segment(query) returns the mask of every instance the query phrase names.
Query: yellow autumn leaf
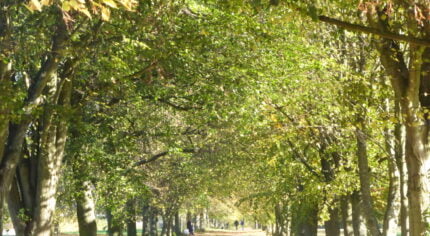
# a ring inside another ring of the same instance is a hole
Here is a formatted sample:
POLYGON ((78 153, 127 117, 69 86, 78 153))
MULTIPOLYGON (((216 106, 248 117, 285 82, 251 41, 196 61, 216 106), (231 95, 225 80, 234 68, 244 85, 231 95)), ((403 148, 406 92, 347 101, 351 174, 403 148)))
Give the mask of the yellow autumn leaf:
POLYGON ((117 8, 117 5, 114 0, 103 0, 103 3, 108 6, 113 8, 117 8))
POLYGON ((110 17, 110 10, 108 8, 104 7, 101 9, 101 15, 103 20, 105 21, 109 21, 110 17))
POLYGON ((52 0, 42 0, 41 3, 42 5, 47 6, 51 4, 52 4, 52 0))
POLYGON ((83 8, 78 10, 89 18, 92 18, 91 14, 87 8, 83 8))
POLYGON ((75 10, 79 10, 78 11, 83 8, 85 8, 85 6, 81 3, 76 0, 70 0, 69 3, 70 7, 75 10))
POLYGON ((104 7, 100 4, 94 1, 90 1, 91 5, 95 7, 101 8, 104 7))
POLYGON ((137 2, 134 0, 119 0, 118 2, 126 8, 127 10, 132 11, 134 10, 132 9, 136 6, 137 2))
POLYGON ((41 3, 37 0, 30 0, 28 4, 26 6, 29 10, 33 12, 33 11, 38 10, 36 11, 41 11, 42 7, 41 3))
POLYGON ((66 11, 70 11, 71 10, 71 6, 70 6, 69 2, 63 2, 62 5, 62 10, 66 11))

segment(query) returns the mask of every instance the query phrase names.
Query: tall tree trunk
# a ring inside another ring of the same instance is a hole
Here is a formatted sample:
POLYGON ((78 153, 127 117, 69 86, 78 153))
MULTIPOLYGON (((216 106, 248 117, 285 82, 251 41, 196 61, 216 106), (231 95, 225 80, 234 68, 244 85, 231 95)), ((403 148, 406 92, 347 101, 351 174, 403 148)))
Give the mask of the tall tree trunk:
POLYGON ((397 168, 399 172, 399 178, 400 184, 399 188, 400 192, 400 210, 399 221, 401 229, 401 236, 409 236, 408 217, 408 209, 407 186, 407 168, 405 158, 405 127, 400 122, 402 118, 400 110, 400 105, 398 101, 395 101, 395 115, 399 122, 395 124, 394 134, 395 138, 394 146, 395 148, 395 160, 397 168))
MULTIPOLYGON (((366 222, 367 227, 369 232, 371 236, 380 236, 381 234, 378 227, 378 223, 376 218, 370 189, 371 183, 368 161, 367 150, 367 144, 366 135, 361 129, 357 127, 356 129, 357 151, 358 163, 360 183, 360 188, 362 200, 362 207, 366 222)), ((363 119, 360 117, 358 118, 360 126, 364 127, 363 119)))
POLYGON ((168 228, 167 235, 170 236, 172 235, 173 231, 173 219, 172 215, 169 215, 168 220, 168 228))
MULTIPOLYGON (((12 31, 11 12, 12 10, 10 6, 13 4, 13 1, 5 1, 0 1, 0 101, 2 101, 2 106, 0 109, 0 162, 1 164, 4 152, 5 145, 8 135, 8 130, 10 117, 7 115, 10 111, 10 107, 6 101, 12 97, 13 97, 15 91, 11 83, 12 65, 11 54, 13 46, 12 41, 12 31)), ((0 229, 0 235, 3 233, 0 229)), ((0 212, 0 216, 4 213, 0 212)))
MULTIPOLYGON (((62 117, 51 109, 45 108, 44 120, 36 124, 44 124, 41 130, 42 136, 36 135, 31 137, 35 144, 28 158, 21 160, 16 172, 16 177, 10 192, 8 200, 9 210, 11 215, 21 215, 19 222, 15 221, 14 225, 17 232, 21 232, 22 223, 25 229, 23 235, 51 235, 53 227, 52 223, 56 202, 55 196, 60 173, 60 169, 63 157, 67 134, 67 121, 62 117), (22 217, 24 213, 25 217, 22 217)), ((66 108, 70 105, 71 82, 69 81, 56 90, 57 98, 53 104, 58 104, 66 108)))
POLYGON ((281 219, 282 215, 279 203, 275 205, 275 227, 274 232, 272 229, 272 234, 276 236, 280 236, 281 234, 281 224, 282 220, 281 219))
MULTIPOLYGON (((56 72, 62 58, 67 37, 67 29, 62 13, 58 10, 58 21, 56 33, 53 38, 52 53, 49 53, 47 59, 42 65, 39 71, 35 77, 27 93, 27 97, 25 101, 23 109, 25 112, 18 123, 11 124, 9 127, 9 133, 6 146, 4 152, 0 165, 0 203, 3 203, 7 195, 10 191, 12 182, 18 165, 20 161, 24 139, 29 126, 33 118, 34 109, 38 107, 41 101, 40 97, 47 84, 56 72)), ((38 215, 35 219, 38 224, 46 220, 49 224, 49 218, 42 209, 38 208, 37 212, 45 215, 38 215)), ((46 199, 39 198, 38 200, 43 202, 49 206, 49 210, 54 205, 52 201, 45 202, 46 199)), ((51 226, 43 225, 38 225, 45 229, 51 226)), ((3 206, 1 205, 0 211, 3 211, 3 206)))
MULTIPOLYGON (((383 38, 376 41, 381 61, 387 73, 390 77, 395 96, 396 102, 400 103, 403 124, 406 128, 406 145, 405 152, 408 174, 409 225, 411 236, 420 236, 426 233, 426 227, 428 219, 429 195, 429 182, 427 178, 427 174, 430 166, 430 160, 429 131, 430 127, 428 113, 424 110, 430 108, 430 100, 428 99, 430 76, 430 49, 414 45, 409 45, 408 59, 406 59, 403 51, 397 42, 383 38), (409 66, 406 65, 409 60, 409 66)), ((388 23, 380 17, 373 17, 370 12, 376 12, 381 15, 386 14, 374 6, 368 5, 369 9, 368 14, 368 18, 369 22, 372 26, 384 31, 388 29, 388 23)))
POLYGON ((142 208, 142 236, 148 236, 149 234, 148 229, 149 229, 148 225, 150 220, 149 219, 150 216, 148 203, 146 202, 144 202, 144 204, 142 208))
POLYGON ((86 180, 81 183, 81 188, 80 192, 76 196, 77 215, 79 230, 79 235, 84 236, 97 236, 97 228, 95 212, 95 206, 91 189, 91 185, 90 181, 86 180))
MULTIPOLYGON (((62 158, 57 157, 56 152, 56 139, 57 127, 53 124, 48 130, 48 139, 46 145, 42 149, 42 155, 39 160, 38 177, 38 184, 36 192, 35 207, 33 214, 33 226, 32 233, 33 235, 50 236, 51 225, 55 208, 56 202, 55 196, 57 188, 56 188, 60 173, 59 174, 62 158)), ((61 138, 65 140, 66 134, 61 138)))
POLYGON ((168 226, 167 218, 165 214, 162 214, 162 220, 163 222, 161 232, 161 236, 165 236, 167 231, 167 224, 168 226))
POLYGON ((7 203, 9 210, 9 214, 11 218, 15 231, 16 235, 28 235, 28 233, 26 233, 26 229, 27 223, 23 217, 28 215, 28 212, 24 212, 26 211, 19 193, 17 180, 15 179, 12 185, 11 190, 9 194, 7 203))
POLYGON ((352 223, 354 236, 366 236, 367 234, 366 228, 361 226, 363 226, 362 213, 362 209, 361 205, 362 205, 360 194, 358 191, 354 191, 352 195, 351 196, 352 216, 352 223))
POLYGON ((109 209, 106 210, 106 215, 108 230, 108 235, 111 236, 123 236, 122 227, 118 221, 118 219, 115 219, 115 216, 113 216, 111 210, 109 209))
MULTIPOLYGON (((396 147, 396 130, 390 131, 392 130, 385 129, 384 132, 385 139, 387 152, 389 154, 387 162, 389 178, 389 186, 387 198, 387 204, 385 213, 384 217, 383 228, 383 235, 390 236, 396 236, 397 234, 398 223, 401 204, 400 199, 400 173, 396 161, 398 154, 395 152, 399 151, 396 147)), ((386 106, 385 111, 390 112, 389 106, 390 105, 389 101, 385 101, 386 106)))
POLYGON ((176 236, 180 236, 182 234, 181 231, 181 222, 180 218, 179 211, 176 211, 175 214, 175 221, 174 225, 175 231, 176 236))
MULTIPOLYGON (((9 121, 7 118, 8 117, 3 117, 1 114, 2 113, 6 113, 6 111, 0 110, 0 148, 0 163, 4 153, 4 149, 8 135, 9 121)), ((0 86, 0 91, 2 91, 2 89, 0 86)), ((0 99, 2 99, 1 95, 0 94, 0 99)), ((0 83, 2 83, 1 80, 0 83)))
MULTIPOLYGON (((8 126, 9 122, 7 118, 0 117, 0 164, 3 155, 5 143, 7 138, 8 132, 8 126)), ((0 207, 0 236, 2 236, 3 232, 3 222, 4 218, 3 213, 3 207, 0 207)), ((0 205, 3 206, 4 204, 4 202, 0 202, 0 205)), ((0 91, 5 91, 1 89, 1 84, 0 87, 0 91)), ((0 85, 2 82, 3 83, 1 79, 0 80, 0 85)), ((0 15, 2 14, 0 9, 0 15)), ((0 100, 2 100, 1 97, 0 95, 0 100)), ((1 111, 0 111, 1 114, 3 112, 1 111)), ((2 63, 1 61, 0 64, 2 63)), ((0 70, 1 72, 1 68, 0 70)))
POLYGON ((300 205, 295 207, 298 207, 293 210, 291 229, 291 234, 294 236, 317 236, 318 218, 318 206, 313 203, 300 203, 300 205))
POLYGON ((127 236, 135 236, 137 235, 137 231, 136 222, 135 220, 128 220, 127 225, 127 236))
POLYGON ((204 211, 204 228, 208 228, 209 226, 209 221, 208 208, 205 208, 204 211))
POLYGON ((135 199, 129 199, 126 204, 127 213, 127 236, 137 236, 136 218, 136 214, 135 199))
POLYGON ((199 228, 201 231, 204 227, 204 216, 203 209, 202 209, 199 215, 199 228))
POLYGON ((150 224, 150 236, 157 236, 158 234, 158 225, 157 227, 158 220, 157 211, 154 207, 150 207, 150 218, 149 216, 150 224))
POLYGON ((288 208, 284 205, 280 203, 277 203, 275 207, 275 235, 287 235, 288 233, 289 226, 288 217, 288 208))
POLYGON ((397 160, 397 164, 399 169, 400 175, 400 198, 401 196, 400 202, 401 200, 400 216, 399 220, 401 229, 401 235, 408 236, 409 234, 409 210, 408 205, 407 188, 408 190, 407 183, 407 170, 406 163, 403 156, 401 160, 397 160))
POLYGON ((428 160, 425 159, 426 157, 425 151, 427 144, 424 144, 421 138, 428 131, 423 127, 409 127, 406 128, 407 137, 406 144, 406 154, 407 158, 406 160, 408 168, 408 178, 409 214, 410 232, 411 236, 423 235, 423 232, 426 232, 426 221, 425 216, 428 205, 428 195, 427 170, 428 160))
POLYGON ((345 196, 341 198, 341 212, 342 218, 343 232, 344 236, 354 236, 354 232, 352 224, 352 211, 350 199, 350 196, 345 196))
POLYGON ((389 186, 387 204, 386 211, 384 216, 383 235, 392 236, 397 236, 398 221, 400 210, 400 184, 399 173, 394 159, 390 159, 392 158, 391 156, 389 161, 388 159, 389 182, 389 186))
POLYGON ((329 220, 324 222, 326 235, 335 236, 340 236, 340 226, 339 213, 339 209, 338 207, 334 207, 330 209, 329 210, 330 219, 329 220))
MULTIPOLYGON (((23 159, 18 167, 16 175, 12 184, 12 187, 8 197, 8 201, 9 213, 13 221, 14 226, 15 230, 18 234, 22 233, 22 235, 30 235, 32 234, 31 230, 33 225, 32 217, 34 212, 35 195, 35 191, 37 184, 36 177, 31 173, 35 173, 38 166, 36 156, 32 156, 28 158, 23 159)), ((37 144, 39 139, 38 140, 37 135, 34 140, 37 144)), ((36 149, 37 145, 32 148, 36 149)))
MULTIPOLYGON (((422 118, 422 106, 428 107, 430 105, 420 100, 421 96, 425 98, 428 91, 422 88, 424 84, 427 88, 430 79, 428 78, 429 68, 422 72, 423 55, 424 49, 420 47, 410 45, 409 77, 408 86, 405 92, 404 100, 401 101, 402 108, 402 112, 406 114, 405 124, 406 130, 406 161, 408 169, 408 186, 409 208, 409 223, 411 236, 418 236, 426 234, 429 215, 429 188, 428 173, 430 166, 430 145, 428 141, 430 125, 428 120, 422 118)), ((426 59, 430 59, 430 50, 426 49, 426 59)))
MULTIPOLYGON (((44 139, 42 134, 41 146, 42 144, 41 154, 38 161, 37 178, 37 185, 35 202, 33 216, 33 225, 32 234, 39 236, 50 236, 51 232, 53 218, 56 205, 56 194, 58 182, 61 174, 61 166, 63 159, 67 136, 68 125, 68 121, 63 117, 58 114, 54 114, 50 119, 45 130, 49 133, 46 134, 46 144, 44 139)), ((69 78, 63 78, 64 82, 63 87, 57 88, 59 91, 58 103, 67 109, 70 107, 70 103, 72 84, 69 78)))

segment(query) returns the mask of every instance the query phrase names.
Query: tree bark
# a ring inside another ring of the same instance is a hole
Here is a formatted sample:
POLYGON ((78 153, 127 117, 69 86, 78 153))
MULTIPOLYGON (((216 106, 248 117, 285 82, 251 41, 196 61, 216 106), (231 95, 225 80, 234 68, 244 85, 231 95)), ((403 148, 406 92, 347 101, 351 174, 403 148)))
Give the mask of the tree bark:
POLYGON ((150 236, 157 236, 158 234, 158 225, 157 227, 158 220, 157 211, 154 207, 150 207, 150 218, 149 216, 150 223, 149 221, 150 226, 150 230, 149 232, 150 236))
POLYGON ((324 222, 326 235, 335 236, 340 236, 340 226, 339 213, 339 209, 338 207, 334 207, 330 209, 329 210, 330 219, 329 220, 324 222))
MULTIPOLYGON (((56 33, 53 39, 52 53, 50 53, 46 61, 44 62, 29 89, 27 93, 28 94, 24 104, 23 109, 25 112, 18 123, 11 124, 9 127, 9 133, 6 146, 4 152, 0 165, 0 203, 4 202, 5 197, 10 193, 11 186, 16 170, 21 158, 21 154, 24 140, 28 128, 33 118, 33 112, 36 107, 38 107, 41 101, 40 97, 46 85, 57 71, 60 61, 63 56, 62 54, 67 38, 67 28, 63 18, 62 13, 58 10, 58 21, 56 33)), ((36 219, 39 227, 45 229, 50 227, 44 224, 51 220, 45 218, 48 215, 39 215, 36 219)), ((45 202, 50 210, 53 206, 52 201, 45 202)), ((45 212, 41 212, 42 209, 36 209, 41 214, 45 214, 45 212)), ((3 206, 1 206, 0 211, 3 211, 3 206)), ((45 201, 45 199, 38 198, 41 200, 45 201)))
MULTIPOLYGON (((8 100, 13 93, 13 88, 10 82, 10 79, 12 71, 12 61, 10 57, 12 44, 12 39, 11 30, 12 26, 11 17, 11 11, 10 6, 13 1, 1 1, 0 4, 0 101, 2 101, 2 107, 0 110, 0 163, 2 163, 4 152, 5 144, 8 136, 9 120, 9 116, 10 108, 7 103, 8 100)), ((4 197, 0 197, 0 236, 2 235, 3 231, 3 207, 5 202, 4 197)))
POLYGON ((127 223, 127 236, 135 236, 137 235, 137 231, 136 222, 135 220, 129 220, 127 223))
POLYGON ((308 203, 301 203, 297 208, 293 210, 291 229, 292 235, 297 236, 317 236, 318 216, 318 207, 316 204, 308 203))
POLYGON ((27 225, 25 221, 30 219, 23 219, 23 217, 27 216, 28 212, 24 212, 26 211, 26 209, 23 205, 23 203, 19 193, 17 180, 15 178, 12 184, 7 203, 9 210, 9 214, 11 218, 15 231, 17 235, 28 235, 28 233, 26 233, 26 227, 27 225))
MULTIPOLYGON (((37 185, 33 216, 33 224, 32 235, 43 236, 50 236, 51 232, 53 217, 56 205, 56 194, 58 182, 61 174, 61 167, 63 159, 67 136, 68 122, 65 118, 56 113, 54 114, 48 114, 51 120, 45 123, 44 131, 48 132, 45 139, 42 134, 41 151, 38 161, 37 178, 37 185)), ((63 88, 56 88, 61 91, 58 103, 66 109, 70 107, 70 101, 72 86, 71 80, 64 81, 63 88)))
POLYGON ((279 203, 275 205, 275 228, 274 235, 278 235, 280 236, 284 235, 288 235, 289 224, 288 219, 288 209, 285 204, 279 203))
POLYGON ((390 236, 396 236, 397 234, 398 222, 400 210, 400 174, 396 164, 396 155, 395 136, 389 130, 385 130, 386 147, 389 154, 387 163, 388 167, 389 181, 389 187, 388 191, 386 211, 385 212, 383 226, 383 235, 390 236))
MULTIPOLYGON (((33 143, 32 150, 27 152, 28 158, 22 159, 17 169, 12 187, 8 199, 9 211, 12 216, 20 215, 19 219, 14 221, 15 230, 18 232, 24 231, 22 235, 52 235, 52 224, 56 201, 55 195, 60 174, 60 168, 64 154, 64 150, 67 136, 67 121, 53 110, 45 108, 45 113, 43 121, 35 122, 35 126, 43 124, 41 131, 42 135, 32 135, 33 143)), ((63 84, 62 88, 57 88, 58 99, 54 99, 56 104, 60 105, 66 108, 70 105, 71 82, 69 81, 63 84)), ((35 131, 33 130, 32 134, 38 134, 39 130, 35 131)), ((30 148, 26 146, 26 150, 30 148)))
MULTIPOLYGON (((0 117, 0 164, 3 155, 4 149, 4 145, 6 141, 8 133, 8 123, 9 123, 8 119, 2 119, 2 117, 0 117)), ((0 236, 4 235, 3 234, 3 222, 4 218, 3 214, 3 210, 4 202, 0 202, 1 207, 0 208, 0 236)), ((4 83, 1 80, 0 78, 0 83, 4 83)), ((0 113, 2 113, 1 110, 0 113)), ((0 13, 1 15, 1 11, 0 13)))
POLYGON ((280 236, 281 234, 281 224, 282 220, 279 218, 283 217, 281 216, 281 212, 279 202, 275 207, 275 227, 274 232, 272 229, 272 234, 275 236, 280 236))
POLYGON ((341 198, 341 209, 343 228, 343 232, 344 236, 354 236, 354 232, 352 224, 352 210, 350 201, 350 196, 345 196, 341 198))
POLYGON ((395 164, 397 168, 399 175, 399 191, 400 205, 399 222, 401 229, 401 235, 405 236, 409 236, 408 221, 408 201, 406 193, 407 193, 407 168, 405 160, 405 128, 401 122, 402 118, 400 110, 400 105, 398 101, 395 101, 395 116, 399 121, 395 124, 394 133, 394 144, 392 144, 394 147, 394 152, 395 164))
POLYGON ((362 211, 361 213, 362 208, 361 206, 362 204, 360 196, 360 194, 358 191, 354 191, 352 195, 351 196, 352 216, 352 223, 354 236, 366 236, 367 234, 366 228, 361 226, 363 226, 362 219, 362 211))
MULTIPOLYGON (((8 131, 9 119, 5 117, 2 117, 1 113, 6 113, 7 111, 0 110, 0 163, 2 158, 3 157, 5 144, 8 136, 8 131)), ((1 95, 0 94, 0 99, 2 99, 1 95)), ((1 89, 0 87, 0 91, 2 91, 1 89)), ((2 83, 1 80, 0 83, 2 83)))
MULTIPOLYGON (((378 223, 376 218, 374 209, 373 204, 373 200, 371 195, 370 184, 370 174, 368 162, 367 151, 367 146, 366 135, 360 128, 356 127, 357 152, 360 183, 360 188, 362 200, 362 207, 366 222, 366 225, 371 236, 380 236, 381 233, 378 227, 378 223)), ((359 123, 363 128, 364 124, 360 116, 359 119, 358 117, 359 123)))
POLYGON ((165 236, 166 234, 168 222, 167 223, 167 218, 165 214, 162 214, 162 219, 163 223, 161 231, 161 236, 165 236))
POLYGON ((423 232, 426 232, 426 220, 424 215, 426 214, 428 203, 428 185, 426 176, 427 172, 425 165, 427 165, 428 160, 425 160, 423 150, 424 146, 420 136, 422 136, 424 132, 428 132, 422 127, 407 127, 407 139, 406 143, 407 149, 406 149, 408 172, 408 180, 409 212, 410 232, 411 236, 415 236, 422 235, 423 232), (416 161, 421 160, 423 161, 416 161))
MULTIPOLYGON (((395 94, 396 102, 400 103, 401 113, 403 117, 402 122, 406 129, 406 146, 405 151, 408 174, 408 182, 409 224, 411 236, 420 236, 426 233, 426 226, 428 222, 429 192, 429 185, 427 175, 430 164, 430 147, 428 142, 430 125, 428 121, 429 118, 423 108, 428 108, 430 104, 428 97, 430 89, 428 85, 430 80, 430 64, 428 61, 430 57, 430 49, 413 45, 409 45, 409 60, 405 59, 405 56, 397 42, 383 38, 376 41, 381 61, 387 73, 390 77, 392 86, 395 94), (409 67, 405 62, 409 61, 409 67)), ((371 15, 370 11, 380 14, 384 14, 381 10, 369 5, 368 18, 370 24, 379 27, 380 30, 387 31, 389 27, 388 22, 383 20, 377 16, 371 15)))
POLYGON ((417 236, 422 235, 427 232, 429 200, 429 182, 427 176, 430 165, 430 147, 428 141, 430 127, 428 121, 422 119, 420 108, 420 102, 419 98, 422 60, 422 49, 411 46, 410 56, 409 77, 408 87, 406 91, 406 95, 402 103, 402 110, 406 112, 406 161, 408 169, 408 186, 409 208, 409 216, 410 236, 417 236))
POLYGON ((127 213, 127 236, 137 236, 136 219, 135 221, 136 215, 136 210, 135 203, 135 199, 129 199, 126 204, 127 213))
POLYGON ((142 208, 142 236, 148 236, 149 234, 149 228, 148 226, 150 219, 149 220, 150 215, 149 211, 150 207, 149 207, 147 202, 144 202, 144 204, 142 208))
POLYGON ((179 211, 176 211, 175 214, 175 222, 174 224, 175 228, 175 232, 176 236, 180 236, 182 234, 181 227, 181 223, 180 218, 179 211))
POLYGON ((106 210, 106 215, 108 230, 108 235, 111 236, 122 236, 123 234, 121 225, 118 221, 112 214, 111 210, 109 209, 106 210))
POLYGON ((79 230, 79 235, 84 236, 97 236, 97 228, 95 212, 95 206, 91 189, 91 185, 90 181, 86 180, 81 183, 81 191, 76 196, 77 215, 79 230))
POLYGON ((170 236, 172 235, 173 231, 173 217, 170 215, 169 214, 168 220, 167 235, 170 236))

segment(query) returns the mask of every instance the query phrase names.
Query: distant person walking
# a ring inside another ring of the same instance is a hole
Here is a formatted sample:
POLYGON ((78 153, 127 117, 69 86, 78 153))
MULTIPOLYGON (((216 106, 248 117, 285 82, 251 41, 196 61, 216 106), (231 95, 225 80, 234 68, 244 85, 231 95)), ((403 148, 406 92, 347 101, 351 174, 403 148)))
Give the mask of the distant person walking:
POLYGON ((243 232, 244 228, 244 220, 242 219, 240 223, 242 230, 243 232))
POLYGON ((238 230, 239 221, 237 220, 235 220, 234 223, 236 230, 238 230))
POLYGON ((194 231, 193 226, 190 220, 188 220, 187 223, 187 228, 189 232, 189 236, 190 235, 194 236, 194 231))

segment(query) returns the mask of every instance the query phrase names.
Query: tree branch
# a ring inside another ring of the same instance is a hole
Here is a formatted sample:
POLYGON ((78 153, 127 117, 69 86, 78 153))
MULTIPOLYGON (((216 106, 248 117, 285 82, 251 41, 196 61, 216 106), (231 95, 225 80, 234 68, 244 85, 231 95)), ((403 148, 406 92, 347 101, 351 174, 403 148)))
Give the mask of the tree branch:
POLYGON ((202 109, 202 107, 196 106, 182 106, 174 103, 169 100, 169 98, 157 98, 156 100, 154 96, 145 96, 141 98, 148 99, 152 99, 155 101, 157 101, 165 104, 171 107, 172 107, 177 110, 184 111, 195 110, 202 109))
POLYGON ((405 35, 402 35, 390 32, 382 31, 376 28, 367 27, 362 25, 354 24, 336 19, 321 15, 317 17, 321 21, 330 24, 338 26, 347 30, 358 32, 360 32, 370 34, 377 35, 381 37, 394 40, 407 42, 416 45, 430 47, 430 40, 427 40, 413 37, 405 35))
MULTIPOLYGON (((169 151, 163 151, 165 152, 161 152, 155 155, 154 155, 148 159, 144 159, 136 162, 134 165, 134 167, 142 165, 155 161, 164 156, 168 155, 171 152, 169 151)), ((195 149, 187 148, 189 149, 183 149, 182 152, 185 153, 194 153, 196 152, 195 149)))
POLYGON ((288 139, 287 138, 287 142, 290 146, 292 150, 294 155, 293 156, 297 161, 297 159, 305 166, 308 171, 319 179, 322 179, 321 175, 315 170, 314 169, 306 160, 301 153, 299 153, 296 149, 295 145, 288 139))

